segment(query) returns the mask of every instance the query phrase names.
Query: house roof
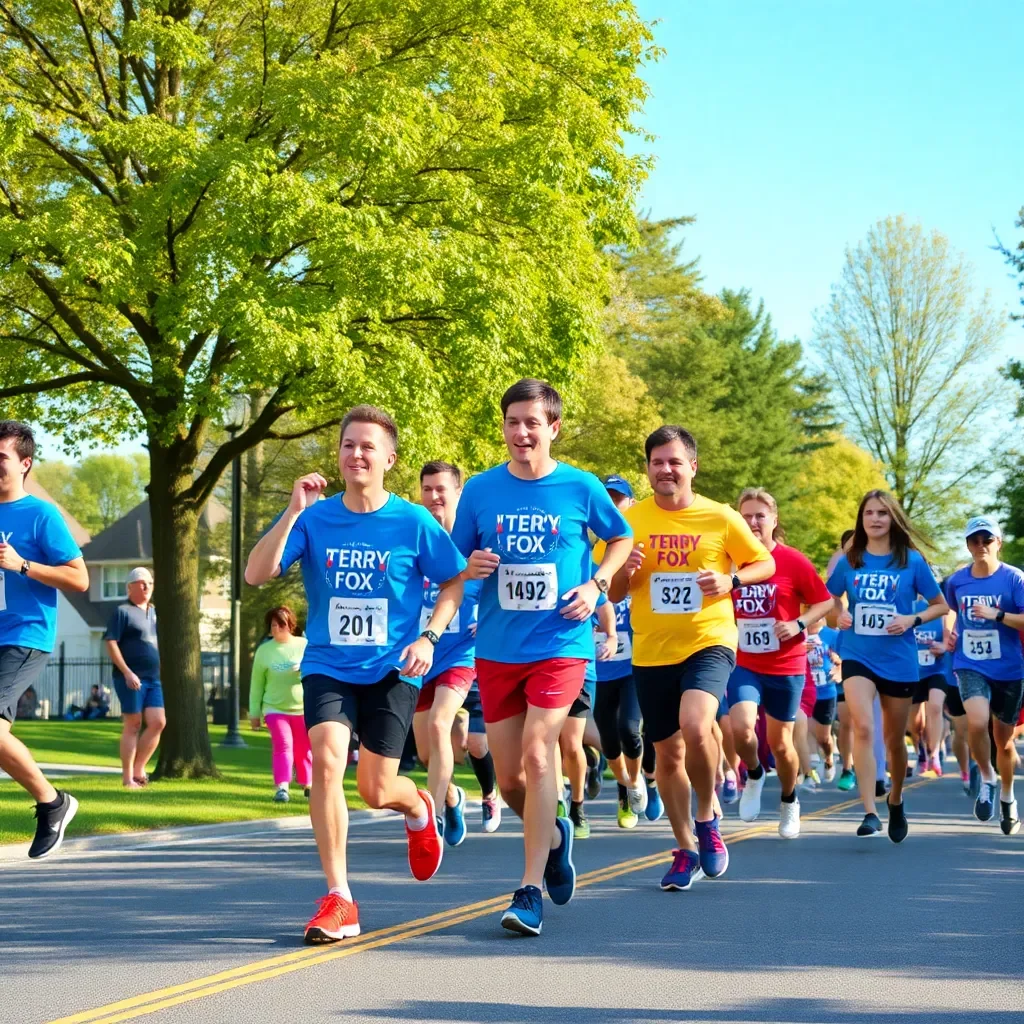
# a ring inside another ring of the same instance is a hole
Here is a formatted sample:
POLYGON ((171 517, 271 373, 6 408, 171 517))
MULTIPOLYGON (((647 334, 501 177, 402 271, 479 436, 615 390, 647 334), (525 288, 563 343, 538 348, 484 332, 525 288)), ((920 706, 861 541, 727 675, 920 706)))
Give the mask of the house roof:
MULTIPOLYGON (((106 561, 123 561, 143 564, 152 562, 152 525, 148 499, 136 506, 125 515, 98 534, 83 549, 83 556, 87 562, 106 561)), ((216 526, 228 520, 230 515, 228 510, 218 499, 210 497, 200 517, 199 531, 206 534, 216 526)))
POLYGON ((72 592, 63 592, 63 595, 71 606, 90 628, 105 628, 110 614, 119 602, 94 602, 89 599, 88 593, 72 592))
POLYGON ((60 503, 55 501, 52 497, 33 475, 29 474, 24 483, 25 490, 29 494, 55 505, 61 514, 73 538, 79 547, 83 547, 91 541, 91 535, 60 503))

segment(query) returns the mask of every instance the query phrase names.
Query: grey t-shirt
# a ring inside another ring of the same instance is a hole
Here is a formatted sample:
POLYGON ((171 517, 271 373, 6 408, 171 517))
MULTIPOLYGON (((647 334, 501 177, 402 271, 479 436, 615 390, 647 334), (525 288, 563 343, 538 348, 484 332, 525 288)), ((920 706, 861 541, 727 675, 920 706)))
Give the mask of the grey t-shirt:
MULTIPOLYGON (((157 641, 156 612, 152 604, 145 610, 127 601, 116 609, 109 620, 103 640, 113 640, 117 642, 126 664, 140 679, 158 680, 160 676, 160 662, 157 641)), ((113 673, 115 680, 123 681, 123 674, 115 666, 113 673)))

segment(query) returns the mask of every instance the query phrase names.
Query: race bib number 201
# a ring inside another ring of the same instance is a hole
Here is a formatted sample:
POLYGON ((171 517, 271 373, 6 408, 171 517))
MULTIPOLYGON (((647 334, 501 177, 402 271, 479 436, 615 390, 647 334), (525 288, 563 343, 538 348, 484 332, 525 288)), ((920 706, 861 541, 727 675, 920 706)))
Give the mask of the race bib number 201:
POLYGON ((329 603, 328 624, 331 644, 343 646, 386 646, 388 641, 388 602, 387 598, 375 599, 347 598, 333 597, 329 603))
POLYGON ((693 614, 700 610, 702 603, 702 593, 697 583, 697 573, 652 573, 650 580, 650 599, 653 612, 664 614, 693 614))
POLYGON ((509 563, 498 565, 498 587, 499 605, 504 610, 534 612, 552 610, 557 607, 558 589, 556 566, 552 563, 520 564, 509 563))

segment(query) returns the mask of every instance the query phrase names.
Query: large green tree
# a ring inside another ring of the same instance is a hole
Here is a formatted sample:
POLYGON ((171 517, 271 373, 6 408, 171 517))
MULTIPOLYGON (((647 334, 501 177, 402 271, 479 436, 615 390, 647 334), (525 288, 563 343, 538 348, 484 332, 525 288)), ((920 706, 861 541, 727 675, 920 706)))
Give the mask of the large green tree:
POLYGON ((73 466, 61 461, 44 461, 34 467, 38 479, 54 499, 59 502, 91 533, 96 534, 115 522, 144 500, 149 471, 148 459, 144 453, 130 455, 100 454, 89 455, 73 466))
POLYGON ((637 70, 650 52, 650 32, 627 0, 73 0, 26 0, 0 4, 0 394, 14 412, 74 441, 113 438, 143 423, 148 447, 156 577, 161 595, 161 658, 169 714, 158 770, 165 775, 213 772, 200 679, 196 518, 231 460, 259 442, 316 429, 356 401, 377 401, 430 443, 454 430, 470 450, 508 381, 526 372, 566 380, 597 333, 607 245, 628 238, 645 159, 627 154, 623 142, 646 92, 637 70), (200 456, 233 392, 266 396, 259 413, 201 463, 200 456))
POLYGON ((948 527, 948 515, 965 502, 964 487, 974 486, 993 469, 989 444, 980 442, 990 432, 985 415, 1005 403, 1005 391, 982 369, 1005 329, 1005 316, 992 308, 987 295, 974 296, 971 267, 940 232, 925 233, 921 226, 892 216, 876 223, 861 243, 847 251, 840 279, 833 287, 831 301, 817 317, 817 341, 849 433, 884 466, 891 489, 909 513, 934 532, 948 527))

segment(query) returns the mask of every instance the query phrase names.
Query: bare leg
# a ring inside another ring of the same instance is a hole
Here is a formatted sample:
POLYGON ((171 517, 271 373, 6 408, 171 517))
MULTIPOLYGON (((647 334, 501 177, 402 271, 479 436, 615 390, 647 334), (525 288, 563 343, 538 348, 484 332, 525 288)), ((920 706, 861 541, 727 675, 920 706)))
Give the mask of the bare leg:
MULTIPOLYGON (((525 808, 526 786, 526 776, 523 763, 523 733, 526 717, 525 713, 497 722, 486 723, 488 745, 494 761, 498 785, 505 802, 516 815, 523 818, 525 808)), ((554 807, 552 807, 552 819, 554 816, 554 807)))
POLYGON ((435 801, 435 808, 439 811, 445 803, 453 807, 457 802, 457 794, 451 781, 454 770, 454 756, 451 738, 454 719, 464 699, 456 690, 446 686, 437 686, 432 706, 427 714, 427 731, 429 744, 428 789, 435 801))
POLYGON ((20 740, 11 733, 11 723, 0 717, 0 768, 32 796, 36 803, 51 803, 57 799, 57 792, 43 775, 28 749, 20 740))
POLYGON ((685 746, 686 774, 690 780, 697 797, 697 821, 710 821, 715 815, 715 789, 716 761, 720 752, 712 730, 719 702, 709 693, 698 690, 688 690, 682 694, 680 701, 680 726, 685 746))
POLYGON ((343 784, 351 734, 350 726, 336 722, 315 724, 308 732, 313 756, 313 776, 309 805, 312 825, 322 866, 329 889, 338 887, 347 888, 347 846, 348 814, 343 784))
POLYGON ((134 777, 140 777, 145 774, 147 765, 154 754, 159 744, 162 732, 167 724, 164 708, 151 707, 144 710, 142 714, 145 726, 139 737, 134 762, 134 777))
POLYGON ((682 733, 678 731, 669 739, 653 744, 656 752, 655 777, 679 849, 697 850, 693 829, 691 786, 686 772, 685 761, 685 745, 682 738, 682 733))
POLYGON ((783 796, 791 794, 795 790, 800 763, 797 749, 794 745, 795 735, 794 722, 783 722, 767 716, 766 721, 768 742, 776 761, 776 767, 783 796))
POLYGON ((122 768, 122 781, 124 785, 130 785, 135 775, 135 764, 142 719, 142 713, 122 714, 122 731, 119 743, 119 750, 122 768))
POLYGON ((971 752, 980 769, 983 780, 990 782, 994 780, 996 773, 992 763, 992 750, 988 728, 990 716, 990 702, 983 696, 974 696, 964 702, 968 728, 968 740, 971 752))
POLYGON ((889 803, 894 805, 902 803, 902 791, 906 777, 908 758, 905 740, 908 720, 911 712, 911 698, 897 698, 881 695, 883 729, 890 766, 891 784, 889 803))
POLYGON ((865 677, 852 677, 844 681, 845 705, 852 722, 853 754, 859 792, 866 814, 877 814, 875 800, 876 762, 874 751, 874 699, 877 691, 874 683, 865 677))
POLYGON ((559 744, 563 772, 570 782, 571 800, 575 803, 583 802, 587 765, 583 748, 583 740, 587 719, 573 718, 566 718, 559 737, 559 744))

